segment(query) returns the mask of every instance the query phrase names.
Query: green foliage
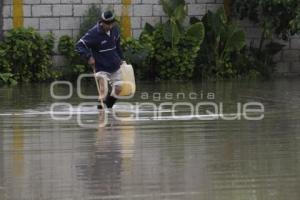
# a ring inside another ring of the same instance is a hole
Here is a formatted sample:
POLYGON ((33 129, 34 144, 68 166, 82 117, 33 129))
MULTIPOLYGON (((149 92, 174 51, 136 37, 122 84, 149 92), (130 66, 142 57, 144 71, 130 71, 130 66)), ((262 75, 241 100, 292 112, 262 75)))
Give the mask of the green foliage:
POLYGON ((277 43, 270 42, 272 43, 267 44, 265 48, 261 51, 252 45, 248 47, 243 49, 243 50, 237 57, 237 59, 235 65, 238 66, 237 71, 238 69, 238 74, 243 77, 246 77, 252 74, 256 74, 256 77, 267 78, 271 78, 273 74, 276 70, 276 62, 273 61, 273 56, 280 52, 283 47, 284 46, 277 43))
POLYGON ((77 53, 75 51, 75 40, 71 37, 67 35, 63 35, 59 40, 58 47, 59 52, 63 55, 69 60, 72 61, 77 55, 77 53))
POLYGON ((181 34, 183 29, 183 25, 182 25, 187 15, 187 8, 186 4, 184 0, 161 0, 161 3, 164 11, 168 17, 168 19, 166 23, 164 23, 163 28, 163 32, 164 40, 171 43, 173 48, 173 46, 178 44, 180 39, 181 34))
POLYGON ((156 72, 158 77, 162 79, 174 79, 178 80, 185 79, 190 79, 193 75, 195 64, 195 59, 197 56, 200 46, 204 36, 204 29, 202 23, 198 23, 191 26, 188 30, 181 34, 178 44, 174 48, 170 42, 164 40, 163 33, 163 28, 161 25, 153 34, 153 41, 154 51, 153 64, 156 68, 156 72))
POLYGON ((245 35, 244 31, 240 30, 237 25, 229 21, 225 13, 224 8, 219 8, 215 14, 210 11, 203 17, 202 21, 205 27, 205 37, 198 55, 198 65, 203 68, 198 68, 197 75, 201 74, 209 77, 226 78, 233 78, 238 76, 238 66, 235 65, 235 63, 237 56, 240 52, 246 45, 245 35))
POLYGON ((99 21, 101 10, 101 8, 96 6, 95 4, 92 4, 89 8, 85 13, 84 16, 82 23, 80 24, 79 37, 83 36, 86 32, 94 26, 97 21, 99 21))
POLYGON ((272 38, 273 34, 277 35, 280 39, 287 40, 292 35, 293 35, 299 31, 299 12, 300 4, 299 0, 245 0, 234 0, 232 6, 233 14, 241 19, 247 18, 252 21, 259 24, 263 29, 263 38, 272 38))
POLYGON ((3 43, 0 42, 0 73, 7 73, 11 72, 11 64, 7 58, 8 56, 8 46, 3 43))
POLYGON ((71 37, 67 35, 63 35, 59 40, 58 49, 61 55, 63 55, 66 59, 66 65, 61 67, 62 68, 61 75, 64 79, 70 80, 74 80, 82 73, 86 72, 87 68, 83 62, 80 58, 78 54, 75 50, 75 40, 71 37))
POLYGON ((47 34, 44 39, 45 40, 46 50, 50 55, 53 55, 53 51, 55 44, 55 38, 54 34, 50 32, 50 33, 47 34))
POLYGON ((10 73, 0 73, 0 85, 3 84, 8 84, 13 85, 17 84, 17 82, 14 78, 14 75, 10 73))
POLYGON ((195 65, 195 59, 197 55, 204 37, 204 28, 201 22, 196 23, 185 27, 183 23, 187 14, 186 9, 186 5, 184 0, 178 0, 174 1, 168 0, 162 0, 163 9, 169 18, 165 23, 159 24, 155 27, 154 27, 147 23, 138 41, 134 41, 133 43, 128 43, 130 47, 124 47, 125 55, 132 55, 135 59, 139 58, 138 53, 143 52, 140 61, 135 63, 141 63, 138 68, 147 76, 153 77, 157 79, 189 79, 193 76, 195 65), (136 49, 133 52, 132 48, 136 49))
POLYGON ((295 32, 299 33, 300 31, 300 4, 296 10, 296 14, 297 13, 295 18, 291 20, 290 24, 292 29, 295 32))
POLYGON ((0 44, 0 66, 1 64, 0 73, 12 73, 15 79, 20 82, 25 81, 40 81, 47 80, 50 76, 49 69, 51 66, 51 61, 52 49, 54 45, 54 37, 51 33, 44 38, 32 28, 16 28, 8 31, 5 36, 4 40, 0 44))
POLYGON ((256 69, 265 77, 270 77, 275 70, 274 56, 282 50, 284 46, 279 43, 272 42, 275 37, 287 41, 293 35, 294 35, 300 31, 300 0, 254 0, 250 1, 244 0, 234 0, 232 4, 233 16, 237 17, 240 19, 244 19, 246 18, 260 26, 262 30, 262 33, 260 37, 260 42, 258 47, 254 47, 252 46, 248 52, 248 55, 250 55, 257 60, 255 64, 261 68, 256 69))
POLYGON ((143 38, 139 40, 131 38, 123 39, 122 38, 121 44, 124 54, 125 59, 126 61, 134 66, 136 75, 139 79, 146 79, 149 74, 149 68, 147 68, 148 64, 152 61, 149 59, 153 57, 154 50, 151 42, 151 38, 146 36, 143 37, 143 38))

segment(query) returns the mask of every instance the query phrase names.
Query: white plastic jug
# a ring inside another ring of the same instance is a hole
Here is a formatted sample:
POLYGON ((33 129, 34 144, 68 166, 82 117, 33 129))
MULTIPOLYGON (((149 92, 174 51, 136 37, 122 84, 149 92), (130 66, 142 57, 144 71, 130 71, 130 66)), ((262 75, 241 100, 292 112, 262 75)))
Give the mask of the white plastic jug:
POLYGON ((128 64, 124 62, 121 66, 121 72, 122 80, 121 87, 121 91, 119 95, 120 96, 132 96, 135 94, 136 88, 134 72, 132 65, 128 64))

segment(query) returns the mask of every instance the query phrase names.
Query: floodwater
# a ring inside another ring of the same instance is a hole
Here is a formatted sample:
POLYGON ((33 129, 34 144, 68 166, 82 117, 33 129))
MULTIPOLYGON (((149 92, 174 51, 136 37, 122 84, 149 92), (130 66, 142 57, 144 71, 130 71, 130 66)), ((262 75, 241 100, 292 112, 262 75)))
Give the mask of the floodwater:
MULTIPOLYGON (((52 88, 56 96, 68 95, 71 91, 70 98, 56 99, 50 95, 50 85, 28 85, 0 88, 0 200, 55 199, 148 199, 243 200, 300 200, 300 80, 278 80, 264 82, 257 81, 186 83, 175 82, 158 84, 150 83, 139 83, 135 97, 118 104, 114 110, 98 112, 92 100, 80 99, 75 86, 73 91, 66 85, 57 85, 52 88), (257 118, 250 121, 244 114, 247 110, 245 104, 256 103, 248 117, 257 118), (205 107, 204 102, 211 102, 205 107)), ((91 83, 82 86, 82 93, 86 95, 95 93, 95 86, 91 83)))

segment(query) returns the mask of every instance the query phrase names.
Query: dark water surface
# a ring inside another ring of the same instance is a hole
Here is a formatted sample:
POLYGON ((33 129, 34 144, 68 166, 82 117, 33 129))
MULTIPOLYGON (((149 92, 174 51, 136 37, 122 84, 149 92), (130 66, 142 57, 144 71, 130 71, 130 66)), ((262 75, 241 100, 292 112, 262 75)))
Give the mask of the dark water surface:
MULTIPOLYGON (((28 85, 0 88, 0 199, 11 199, 16 200, 27 199, 156 199, 237 200, 300 200, 300 80, 278 80, 265 82, 254 81, 206 83, 183 83, 177 82, 160 84, 146 83, 138 83, 138 91, 133 99, 122 101, 133 103, 133 107, 123 104, 116 107, 120 120, 113 117, 113 111, 99 113, 94 105, 88 105, 94 100, 84 100, 79 98, 75 88, 73 96, 66 100, 54 100, 50 94, 50 85, 28 85), (199 108, 199 113, 191 112, 187 104, 191 103, 195 108, 198 102, 216 102, 219 109, 221 102, 224 108, 224 116, 233 117, 235 113, 241 115, 243 110, 238 111, 238 102, 242 105, 251 102, 264 104, 264 120, 249 121, 241 116, 241 120, 223 120, 220 112, 213 115, 216 119, 210 120, 205 108, 199 108), (167 102, 174 103, 153 113, 151 103, 158 106, 167 102), (176 118, 172 117, 171 106, 179 102, 184 105, 176 107, 176 118), (108 119, 105 127, 98 126, 108 119), (138 107, 142 102, 143 106, 138 107)), ((58 86, 53 89, 57 95, 68 94, 68 86, 58 86)), ((96 88, 92 84, 83 86, 83 94, 94 94, 96 88)))

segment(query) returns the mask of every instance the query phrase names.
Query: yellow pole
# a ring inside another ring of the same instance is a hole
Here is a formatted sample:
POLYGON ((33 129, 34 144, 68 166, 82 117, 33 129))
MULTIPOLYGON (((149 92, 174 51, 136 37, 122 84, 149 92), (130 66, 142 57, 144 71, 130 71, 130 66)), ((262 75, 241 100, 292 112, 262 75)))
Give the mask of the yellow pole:
POLYGON ((15 124, 13 128, 13 134, 12 141, 13 139, 12 147, 14 152, 12 161, 13 161, 14 176, 23 176, 24 170, 24 133, 22 125, 20 120, 19 117, 14 120, 15 124))
POLYGON ((13 0, 13 27, 15 28, 22 27, 24 22, 23 13, 23 0, 13 0))
POLYGON ((125 38, 131 37, 132 36, 132 32, 131 27, 132 29, 131 22, 131 18, 129 14, 130 7, 132 3, 132 0, 122 0, 122 11, 121 22, 122 32, 122 36, 125 38))

